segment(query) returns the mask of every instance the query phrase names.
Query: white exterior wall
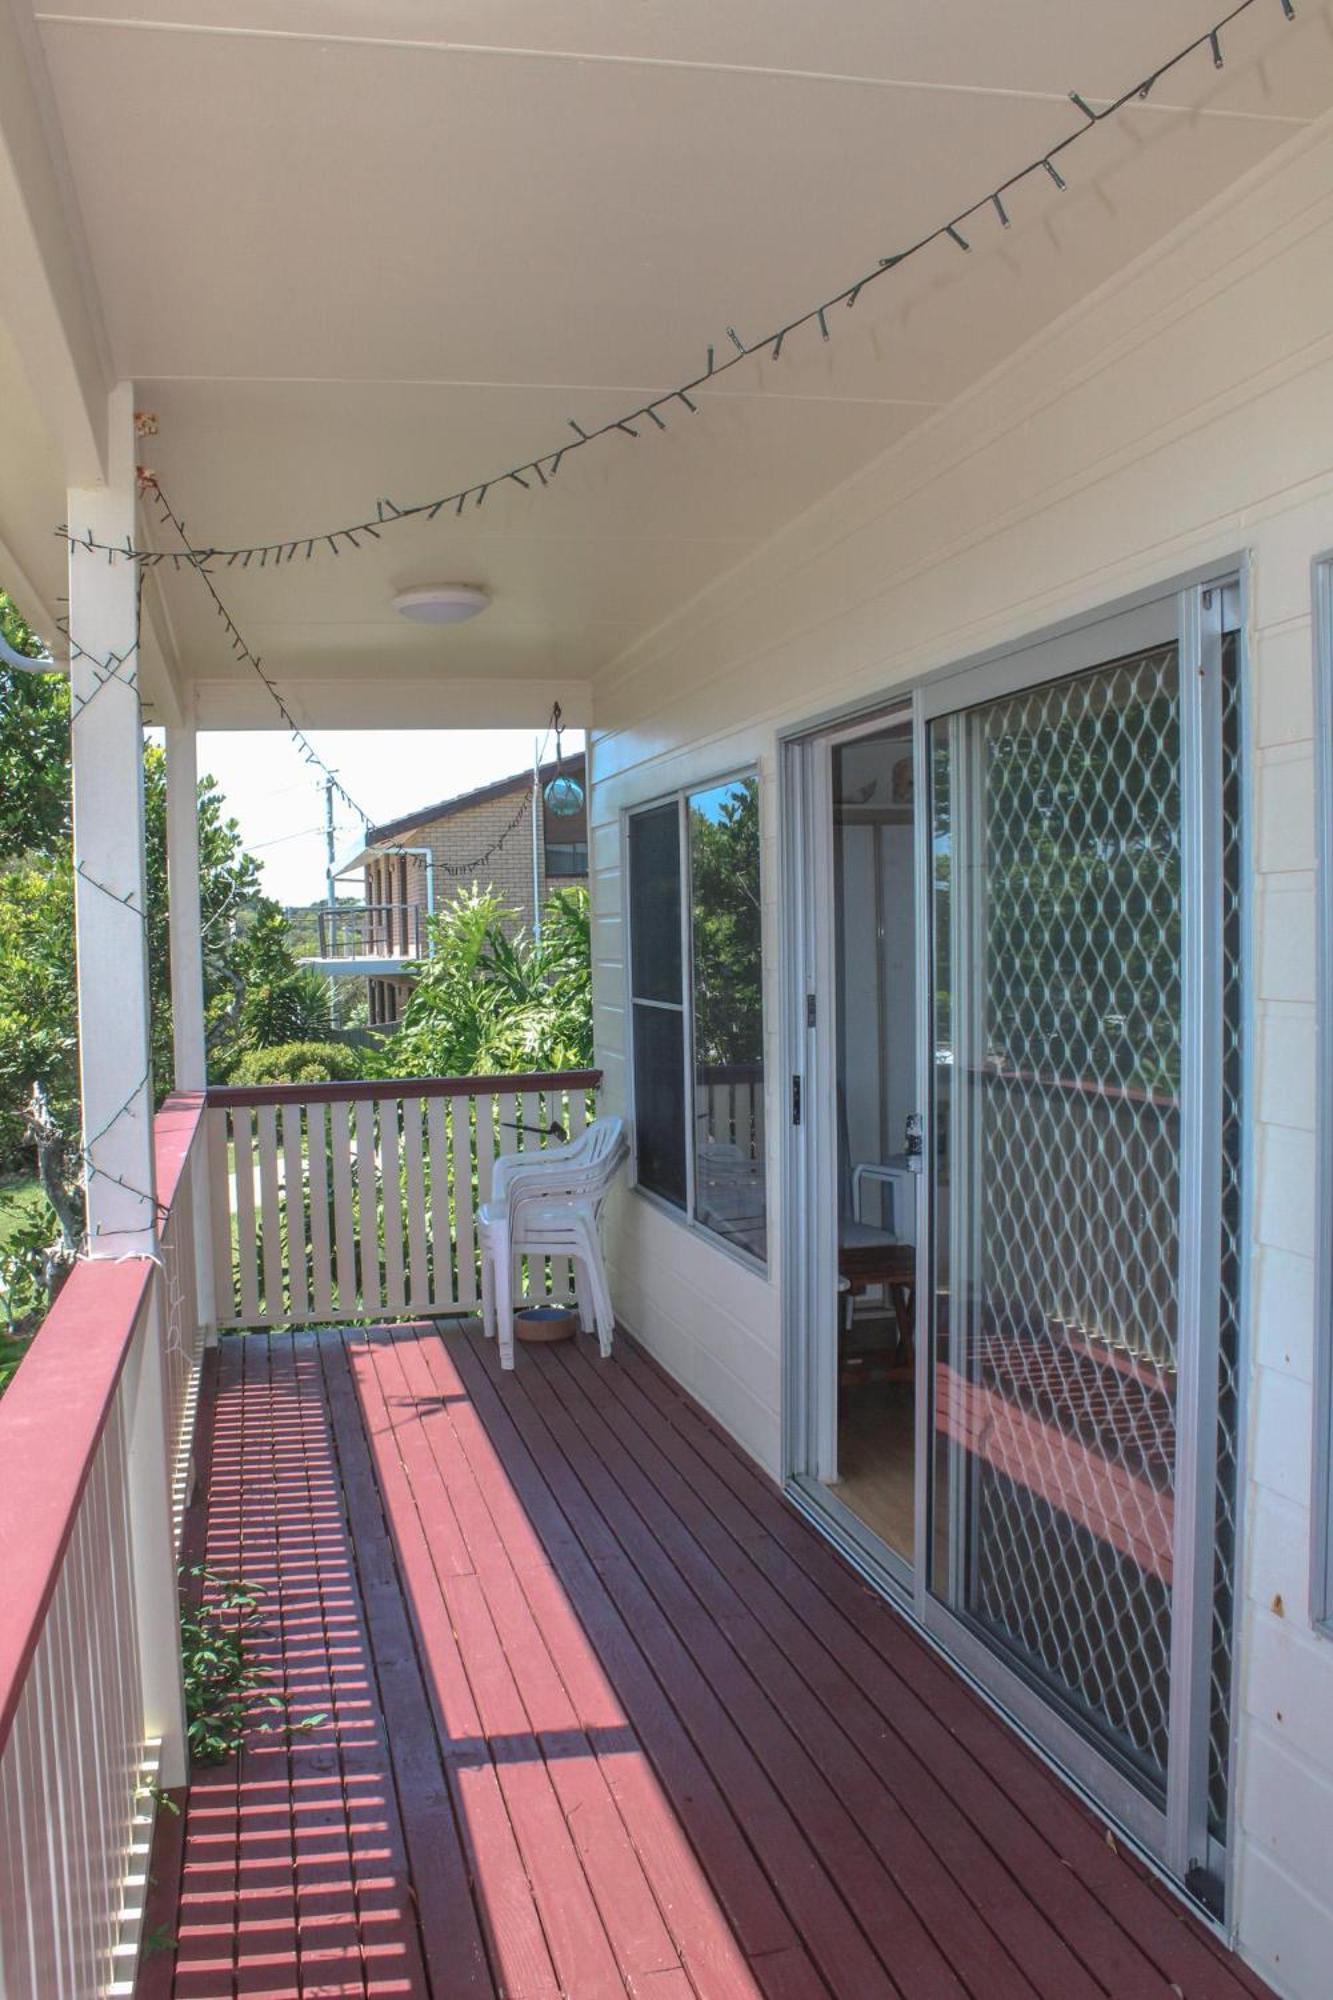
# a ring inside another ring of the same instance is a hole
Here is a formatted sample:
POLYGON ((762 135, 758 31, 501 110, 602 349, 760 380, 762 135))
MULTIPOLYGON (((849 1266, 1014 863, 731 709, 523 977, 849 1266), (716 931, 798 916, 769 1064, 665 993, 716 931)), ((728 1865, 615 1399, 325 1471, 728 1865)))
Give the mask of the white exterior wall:
POLYGON ((1311 557, 1333 545, 1333 124, 1327 121, 710 589, 626 656, 600 693, 591 750, 597 1037, 609 1109, 625 1104, 627 1040, 619 814, 628 805, 753 761, 760 769, 764 838, 771 1276, 753 1274, 632 1192, 620 1196, 609 1236, 617 1308, 628 1325, 772 1473, 780 1472, 780 1167, 787 1079, 778 1073, 777 731, 1237 551, 1250 557, 1251 764, 1255 810, 1254 1110, 1244 1598, 1237 1708, 1241 1718, 1236 1916, 1242 1949, 1284 1994, 1327 1994, 1333 1945, 1333 1647, 1311 1630, 1308 1613, 1313 1344, 1314 1026, 1311 557))

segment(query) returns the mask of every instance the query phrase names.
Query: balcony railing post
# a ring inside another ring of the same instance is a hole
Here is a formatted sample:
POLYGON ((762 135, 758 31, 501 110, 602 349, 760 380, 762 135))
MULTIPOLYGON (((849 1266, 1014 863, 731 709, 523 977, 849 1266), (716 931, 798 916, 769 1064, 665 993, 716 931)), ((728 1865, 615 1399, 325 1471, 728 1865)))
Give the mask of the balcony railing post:
POLYGON ((175 1089, 181 1091, 203 1090, 207 1081, 198 840, 196 731, 192 721, 166 728, 168 901, 175 1089))
POLYGON ((164 1356, 167 1316, 163 1275, 155 1275, 137 1344, 137 1375, 127 1384, 129 1421, 127 1476, 130 1530, 133 1553, 145 1739, 161 1741, 160 1783, 165 1786, 182 1785, 187 1775, 185 1717, 170 1474, 175 1446, 168 1427, 164 1356))

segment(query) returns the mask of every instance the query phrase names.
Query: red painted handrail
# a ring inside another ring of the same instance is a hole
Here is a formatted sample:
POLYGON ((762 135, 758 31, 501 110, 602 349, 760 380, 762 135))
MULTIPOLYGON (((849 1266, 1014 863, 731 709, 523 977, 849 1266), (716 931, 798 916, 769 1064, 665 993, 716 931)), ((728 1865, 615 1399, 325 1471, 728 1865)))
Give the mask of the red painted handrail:
MULTIPOLYGON (((78 1263, 37 1333, 0 1404, 0 1570, 4 1591, 4 1617, 0 1621, 0 1751, 5 1745, 41 1634, 155 1265, 148 1256, 78 1263)), ((203 1094, 181 1094, 167 1099, 153 1124, 159 1201, 167 1207, 173 1200, 204 1110, 203 1094)))
POLYGON ((0 1404, 0 1574, 4 1580, 5 1617, 0 1622, 0 1750, 5 1745, 43 1627, 154 1268, 151 1258, 81 1263, 74 1269, 33 1341, 0 1404))
POLYGON ((209 1108, 246 1108, 289 1103, 328 1103, 378 1099, 485 1096, 565 1089, 597 1089, 602 1081, 602 1071, 593 1069, 521 1074, 279 1084, 248 1086, 209 1086, 206 1097, 209 1108))
POLYGON ((180 1181, 206 1107, 204 1092, 178 1092, 165 1100, 154 1121, 154 1136, 156 1195, 161 1210, 169 1210, 174 1202, 180 1181))

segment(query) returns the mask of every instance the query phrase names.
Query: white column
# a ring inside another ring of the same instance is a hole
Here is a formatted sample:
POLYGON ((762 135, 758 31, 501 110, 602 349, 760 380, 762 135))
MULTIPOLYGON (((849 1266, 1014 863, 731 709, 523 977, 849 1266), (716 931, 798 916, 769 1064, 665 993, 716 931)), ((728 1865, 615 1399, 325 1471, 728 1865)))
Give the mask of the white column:
MULTIPOLYGON (((168 900, 175 1089, 182 1091, 204 1091, 207 1079, 197 798, 197 732, 192 718, 165 730, 168 900)), ((213 1338, 215 1314, 211 1209, 212 1193, 206 1146, 197 1145, 190 1162, 197 1317, 206 1340, 213 1338)))
POLYGON ((196 731, 192 721, 165 728, 168 885, 175 1087, 184 1091, 204 1090, 207 1081, 198 840, 196 731))
MULTIPOLYGON (((147 961, 142 722, 137 682, 137 570, 134 562, 72 546, 69 565, 74 856, 79 1028, 89 1247, 92 1254, 118 1256, 156 1248, 147 961)), ((114 545, 133 538, 135 523, 135 458, 132 384, 119 384, 109 397, 109 478, 105 487, 69 490, 70 533, 114 545)))
MULTIPOLYGON (((96 1258, 153 1253, 157 1244, 148 978, 142 718, 138 690, 138 572, 134 562, 70 546, 71 721, 78 1003, 89 1252, 96 1258)), ((163 1380, 163 1307, 161 1274, 154 1271, 153 1295, 131 1357, 127 1483, 145 1732, 163 1739, 162 1779, 179 1784, 185 1772, 184 1712, 170 1496, 170 1458, 163 1380)), ((135 452, 132 384, 119 384, 108 399, 108 480, 104 487, 69 490, 69 531, 112 546, 133 540, 135 529, 135 452)))

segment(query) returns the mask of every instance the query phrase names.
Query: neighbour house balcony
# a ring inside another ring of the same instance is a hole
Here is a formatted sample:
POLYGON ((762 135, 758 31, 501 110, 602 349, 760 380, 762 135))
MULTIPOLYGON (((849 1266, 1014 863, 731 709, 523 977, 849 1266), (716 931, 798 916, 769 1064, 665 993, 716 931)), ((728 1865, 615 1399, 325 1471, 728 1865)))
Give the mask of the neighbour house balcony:
POLYGON ((390 961, 398 965, 420 959, 428 955, 428 913, 424 905, 400 903, 348 904, 332 905, 318 912, 318 961, 323 962, 390 961))
MULTIPOLYGON (((623 1333, 608 1364, 589 1341, 521 1352, 511 1375, 478 1330, 477 1214, 498 1157, 580 1130, 596 1108, 599 1074, 228 1088, 168 1101, 156 1121, 162 1257, 79 1265, 0 1406, 0 1551, 9 1608, 0 1650, 0 1991, 29 2000, 130 1991, 141 1933, 140 2000, 308 1992, 455 1996, 662 1995, 675 2000, 918 2000, 925 1995, 1243 1995, 1263 1990, 785 1501, 779 1491, 623 1333), (170 1673, 174 1550, 188 1563, 263 1591, 254 1646, 282 1708, 260 1710, 239 1754, 177 1783, 180 1717, 170 1673), (150 1865, 151 1779, 161 1766, 173 1780, 150 1865)), ((729 1145, 752 1146, 760 1107, 748 1074, 700 1079, 729 1145)), ((530 1290, 564 1295, 564 1264, 533 1261, 530 1290)))

